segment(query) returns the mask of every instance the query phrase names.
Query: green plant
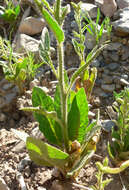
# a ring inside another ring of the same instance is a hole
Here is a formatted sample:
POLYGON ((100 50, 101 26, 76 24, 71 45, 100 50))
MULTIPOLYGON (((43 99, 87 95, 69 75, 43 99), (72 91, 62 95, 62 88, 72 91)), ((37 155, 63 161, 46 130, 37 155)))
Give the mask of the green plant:
POLYGON ((28 54, 25 58, 24 56, 20 57, 18 55, 14 54, 11 46, 9 42, 10 41, 4 40, 0 37, 0 49, 1 57, 3 60, 4 61, 0 61, 0 65, 2 66, 5 77, 8 81, 18 86, 20 95, 21 94, 23 94, 25 90, 25 85, 27 86, 34 77, 36 73, 38 68, 42 65, 42 63, 38 64, 40 63, 35 64, 34 62, 34 58, 33 54, 28 53, 28 54))
POLYGON ((94 22, 91 18, 87 12, 87 16, 85 16, 85 20, 86 20, 88 24, 86 25, 85 23, 84 27, 85 25, 84 29, 88 29, 86 30, 94 37, 97 44, 103 43, 101 41, 101 38, 102 40, 104 29, 107 34, 108 39, 110 39, 110 34, 112 30, 112 25, 110 23, 110 19, 109 17, 105 17, 105 18, 101 24, 102 25, 99 25, 100 19, 100 11, 98 7, 97 14, 96 22, 94 22))
POLYGON ((125 88, 120 94, 114 93, 116 99, 117 105, 118 106, 114 106, 114 107, 118 114, 118 117, 116 121, 113 121, 116 123, 117 129, 112 128, 111 140, 112 141, 108 143, 108 150, 109 154, 112 159, 116 164, 120 164, 122 162, 126 160, 129 160, 129 88, 125 88))
POLYGON ((13 4, 12 0, 6 0, 5 3, 6 3, 6 7, 0 6, 0 18, 1 18, 10 23, 10 22, 14 22, 17 18, 20 12, 20 6, 18 5, 15 7, 13 4))
POLYGON ((91 186, 91 189, 94 190, 104 190, 105 186, 107 186, 112 180, 112 178, 103 180, 104 174, 118 174, 123 171, 128 167, 129 167, 129 160, 124 162, 125 163, 122 163, 120 167, 114 168, 109 167, 108 164, 108 158, 105 158, 103 162, 104 163, 96 162, 96 164, 98 171, 96 175, 97 181, 97 183, 93 186, 91 186))
POLYGON ((94 190, 104 190, 104 189, 112 180, 112 178, 108 179, 110 178, 108 178, 104 180, 103 179, 105 173, 108 173, 104 170, 103 169, 103 168, 108 167, 108 158, 106 158, 104 159, 102 165, 100 162, 96 162, 96 164, 98 171, 96 174, 97 182, 94 186, 91 186, 91 189, 94 190), (101 164, 101 168, 100 166, 101 164))
POLYGON ((57 69, 54 66, 50 56, 50 41, 48 29, 44 28, 42 35, 41 43, 40 48, 40 54, 44 62, 49 65, 56 77, 58 81, 55 94, 54 99, 49 96, 39 87, 34 87, 32 94, 32 101, 33 107, 23 108, 22 110, 30 111, 34 112, 34 116, 39 123, 39 130, 43 133, 47 140, 51 144, 45 143, 41 140, 37 139, 33 137, 28 137, 26 141, 26 145, 29 152, 30 158, 36 163, 40 165, 47 166, 55 166, 61 171, 64 176, 71 177, 76 177, 81 169, 90 159, 96 150, 96 145, 100 134, 99 113, 96 121, 92 123, 89 123, 88 114, 88 104, 84 88, 81 88, 77 93, 71 90, 72 87, 77 78, 85 71, 89 65, 96 57, 105 46, 98 46, 88 55, 86 59, 83 57, 83 62, 80 66, 73 74, 69 82, 68 78, 67 73, 64 68, 64 53, 63 49, 64 37, 64 33, 62 28, 64 19, 67 14, 69 10, 69 6, 63 7, 61 5, 61 0, 56 0, 53 8, 51 8, 46 0, 38 1, 40 0, 34 0, 37 5, 48 25, 53 32, 57 41, 58 66, 57 69))
MULTIPOLYGON (((78 26, 78 32, 74 31, 73 30, 74 35, 74 39, 72 39, 73 44, 74 48, 80 59, 80 63, 81 67, 84 63, 85 65, 85 56, 86 58, 85 51, 85 36, 84 31, 87 29, 90 34, 93 35, 98 45, 100 44, 100 39, 102 38, 103 34, 104 27, 106 26, 106 28, 108 32, 109 35, 111 31, 110 21, 109 18, 106 17, 101 26, 99 31, 98 25, 100 17, 100 12, 98 8, 97 20, 96 18, 96 23, 91 19, 88 13, 86 18, 81 12, 81 2, 78 4, 76 4, 72 2, 73 3, 71 3, 74 8, 75 12, 75 19, 78 26), (84 22, 83 24, 84 17, 88 23, 87 26, 84 22), (90 25, 90 29, 89 27, 90 25)), ((90 101, 92 90, 94 86, 95 81, 97 76, 97 71, 96 67, 94 67, 90 70, 91 69, 87 67, 87 68, 79 77, 77 81, 76 79, 76 91, 82 87, 84 87, 87 97, 88 101, 90 101)), ((87 57, 87 61, 93 53, 91 50, 91 52, 87 57)))

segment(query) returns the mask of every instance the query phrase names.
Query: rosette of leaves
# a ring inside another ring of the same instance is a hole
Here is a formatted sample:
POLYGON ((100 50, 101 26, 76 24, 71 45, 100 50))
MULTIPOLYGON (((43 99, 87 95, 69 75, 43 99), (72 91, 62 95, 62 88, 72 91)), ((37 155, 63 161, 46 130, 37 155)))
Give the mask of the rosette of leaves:
POLYGON ((44 92, 42 88, 38 87, 34 87, 32 94, 32 101, 33 107, 22 108, 22 110, 30 111, 34 112, 35 119, 39 122, 39 129, 44 135, 48 142, 49 143, 44 142, 36 137, 27 137, 26 144, 30 157, 33 161, 39 165, 46 166, 55 166, 61 171, 64 176, 71 177, 76 177, 81 169, 90 159, 93 155, 96 149, 96 145, 98 141, 101 127, 99 121, 99 115, 96 122, 90 123, 88 117, 88 104, 84 88, 80 88, 77 92, 72 91, 72 87, 78 77, 89 65, 96 57, 105 46, 96 47, 89 56, 85 63, 80 66, 73 74, 70 80, 68 79, 67 74, 64 68, 64 53, 63 49, 64 37, 64 33, 62 28, 64 19, 69 11, 69 6, 63 7, 61 5, 62 0, 56 0, 54 6, 50 7, 49 3, 45 0, 34 0, 41 12, 49 27, 53 32, 57 42, 57 50, 58 64, 57 68, 55 68, 51 59, 50 52, 50 39, 48 30, 44 27, 42 34, 40 47, 39 48, 41 57, 44 62, 49 65, 51 69, 55 75, 58 81, 55 94, 53 98, 44 92))
POLYGON ((113 121, 116 123, 117 129, 113 128, 112 130, 111 137, 111 142, 108 143, 108 151, 110 156, 115 163, 116 164, 120 164, 124 161, 129 160, 129 88, 125 88, 120 94, 114 93, 117 104, 117 106, 114 106, 114 107, 117 112, 118 116, 116 121, 113 121))

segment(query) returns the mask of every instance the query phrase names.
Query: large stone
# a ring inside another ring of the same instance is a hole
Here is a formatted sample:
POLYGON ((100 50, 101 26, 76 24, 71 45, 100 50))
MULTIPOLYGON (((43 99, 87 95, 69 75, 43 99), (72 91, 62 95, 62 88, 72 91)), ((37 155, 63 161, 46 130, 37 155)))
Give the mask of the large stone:
POLYGON ((27 51, 31 52, 36 53, 34 54, 38 53, 39 49, 39 43, 41 43, 37 40, 25 34, 19 34, 18 39, 16 45, 16 52, 20 53, 29 52, 27 51))
POLYGON ((129 0, 117 0, 117 4, 120 10, 121 9, 122 9, 126 7, 129 7, 129 0))
MULTIPOLYGON (((16 41, 15 48, 14 47, 15 51, 15 52, 20 53, 25 53, 30 52, 34 53, 38 58, 39 56, 39 48, 40 40, 36 40, 36 39, 25 34, 19 34, 16 41)), ((56 53, 54 48, 52 47, 50 47, 51 53, 51 57, 53 58, 55 57, 55 53, 56 53)))
POLYGON ((112 17, 117 9, 117 5, 115 1, 116 0, 103 0, 103 3, 101 7, 101 10, 104 15, 105 16, 112 17))
POLYGON ((129 7, 119 10, 118 15, 119 13, 119 19, 114 22, 112 22, 113 27, 116 32, 117 35, 121 36, 125 36, 129 35, 129 7))
POLYGON ((97 17, 97 6, 89 3, 82 3, 81 6, 81 10, 82 14, 86 16, 87 18, 87 12, 92 19, 93 19, 97 17))
POLYGON ((24 19, 21 23, 19 27, 19 32, 22 33, 29 35, 34 35, 40 33, 42 31, 46 24, 43 18, 36 18, 32 17, 28 17, 24 19))

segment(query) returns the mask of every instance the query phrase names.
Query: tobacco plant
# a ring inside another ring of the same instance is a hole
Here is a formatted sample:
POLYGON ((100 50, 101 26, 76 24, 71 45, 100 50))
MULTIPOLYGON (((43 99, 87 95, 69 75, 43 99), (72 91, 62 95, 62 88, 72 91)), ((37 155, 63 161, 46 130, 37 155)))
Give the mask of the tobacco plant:
POLYGON ((113 128, 112 130, 111 137, 111 142, 108 143, 108 151, 110 156, 115 163, 116 164, 120 164, 124 161, 129 160, 129 88, 125 88, 120 94, 114 93, 116 99, 117 105, 114 106, 115 110, 117 111, 118 117, 116 121, 113 121, 116 123, 117 129, 113 128))
POLYGON ((50 7, 49 3, 45 0, 35 0, 35 2, 41 12, 49 27, 53 32, 57 42, 58 66, 55 68, 51 59, 50 52, 50 39, 48 30, 45 27, 42 33, 42 37, 40 47, 40 54, 44 62, 49 65, 55 76, 58 81, 55 94, 53 98, 48 95, 39 87, 34 87, 32 94, 32 101, 33 107, 23 108, 22 110, 30 111, 34 112, 34 116, 39 123, 39 128, 46 138, 48 143, 44 142, 36 137, 28 137, 26 141, 26 145, 29 153, 30 158, 39 165, 46 166, 53 166, 58 168, 65 177, 76 177, 81 169, 90 159, 93 155, 96 149, 96 145, 99 138, 100 131, 99 114, 96 121, 92 123, 89 122, 88 115, 88 104, 84 88, 82 88, 75 92, 71 90, 73 85, 78 77, 87 69, 90 64, 96 57, 105 46, 99 46, 95 47, 89 55, 81 61, 80 67, 74 72, 70 80, 68 79, 67 74, 64 68, 64 55, 63 44, 65 39, 64 37, 64 33, 62 28, 65 17, 69 11, 69 6, 61 7, 61 0, 55 0, 54 6, 50 7))

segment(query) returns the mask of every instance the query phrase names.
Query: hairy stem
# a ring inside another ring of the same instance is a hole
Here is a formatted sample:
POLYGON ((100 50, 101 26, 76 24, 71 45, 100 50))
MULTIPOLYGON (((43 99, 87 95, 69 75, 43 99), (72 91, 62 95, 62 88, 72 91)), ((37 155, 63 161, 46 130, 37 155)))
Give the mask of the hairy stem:
POLYGON ((57 48, 58 52, 58 61, 59 67, 58 65, 59 72, 58 70, 59 74, 59 82, 60 90, 61 106, 61 114, 63 126, 62 130, 63 130, 64 139, 64 143, 66 152, 69 152, 69 141, 68 137, 67 124, 67 98, 65 90, 64 75, 64 57, 63 52, 64 54, 63 47, 63 43, 59 43, 61 44, 58 44, 57 48))

